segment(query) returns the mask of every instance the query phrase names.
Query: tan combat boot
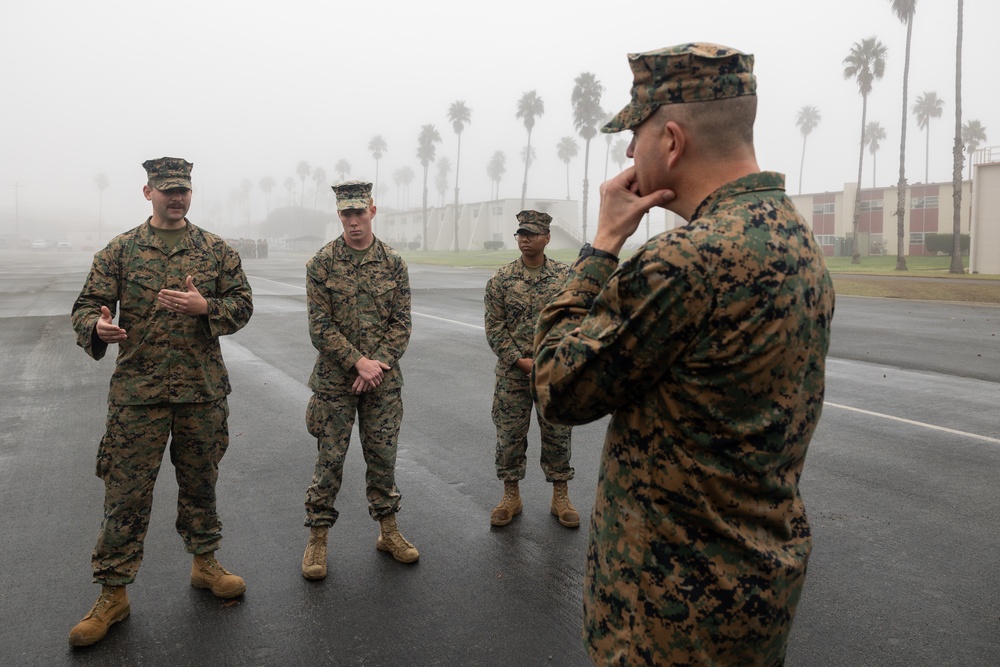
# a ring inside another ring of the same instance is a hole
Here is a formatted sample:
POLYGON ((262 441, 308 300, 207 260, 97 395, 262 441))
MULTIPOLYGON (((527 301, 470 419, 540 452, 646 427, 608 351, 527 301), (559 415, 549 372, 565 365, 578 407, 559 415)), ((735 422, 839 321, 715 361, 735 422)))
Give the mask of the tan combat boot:
POLYGON ((191 585, 197 588, 208 588, 218 598, 232 598, 242 595, 246 589, 245 583, 242 578, 227 571, 215 558, 214 553, 211 552, 194 556, 191 574, 191 585))
POLYGON ((551 504, 551 513, 558 517, 559 522, 562 526, 570 528, 577 528, 580 524, 580 516, 570 500, 568 496, 568 485, 567 481, 557 481, 553 483, 553 494, 551 504))
POLYGON ((380 533, 376 545, 378 550, 391 553, 394 559, 402 563, 412 563, 418 560, 419 556, 417 549, 400 534, 397 528, 395 513, 379 519, 380 527, 380 533))
POLYGON ((321 580, 327 576, 327 548, 328 526, 312 526, 302 562, 302 574, 304 578, 311 580, 321 580))
POLYGON ((490 523, 494 526, 503 526, 507 525, 512 521, 514 517, 522 512, 522 502, 519 493, 519 488, 518 481, 504 481, 504 494, 500 502, 492 511, 490 517, 490 523))
POLYGON ((71 631, 69 637, 69 645, 74 646, 90 646, 105 637, 111 625, 127 618, 130 613, 130 605, 125 586, 115 586, 103 585, 101 594, 91 610, 71 631))

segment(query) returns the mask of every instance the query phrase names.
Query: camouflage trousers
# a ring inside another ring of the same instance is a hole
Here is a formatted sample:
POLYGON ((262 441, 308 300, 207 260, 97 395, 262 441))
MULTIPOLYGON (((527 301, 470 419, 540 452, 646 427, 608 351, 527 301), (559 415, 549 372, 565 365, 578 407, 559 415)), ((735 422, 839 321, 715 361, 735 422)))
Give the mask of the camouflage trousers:
MULTIPOLYGON (((527 435, 529 430, 531 414, 534 407, 528 376, 517 378, 497 375, 496 380, 492 416, 497 432, 495 463, 498 478, 503 481, 514 481, 524 479, 526 472, 527 435)), ((541 436, 541 466, 547 482, 572 480, 574 476, 574 469, 570 466, 571 448, 571 427, 547 423, 536 410, 537 421, 541 436)))
POLYGON ((133 582, 141 564, 152 504, 154 486, 168 441, 170 460, 175 469, 178 490, 176 527, 189 553, 200 554, 217 550, 221 539, 221 524, 216 511, 216 486, 219 464, 228 447, 228 402, 224 399, 206 403, 139 405, 109 405, 106 432, 99 446, 96 473, 105 483, 104 516, 92 559, 95 583, 124 586, 133 582))
POLYGON ((306 493, 306 526, 329 526, 335 523, 340 513, 333 507, 342 484, 343 467, 356 414, 358 418, 362 451, 366 464, 366 491, 370 516, 376 520, 399 511, 402 498, 395 483, 395 467, 397 451, 397 440, 403 414, 401 387, 384 390, 377 389, 360 394, 313 394, 307 407, 306 420, 309 433, 317 438, 318 455, 312 482, 306 493))

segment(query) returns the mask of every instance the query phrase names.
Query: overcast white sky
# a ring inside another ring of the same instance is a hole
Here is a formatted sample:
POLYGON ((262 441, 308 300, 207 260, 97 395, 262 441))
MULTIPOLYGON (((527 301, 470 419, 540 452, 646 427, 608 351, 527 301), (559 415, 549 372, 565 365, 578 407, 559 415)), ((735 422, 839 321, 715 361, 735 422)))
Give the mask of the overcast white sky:
MULTIPOLYGON (((570 97, 575 76, 590 71, 607 87, 601 105, 615 112, 627 102, 631 78, 625 54, 690 41, 712 41, 755 54, 760 104, 756 132, 760 167, 786 173, 789 193, 798 192, 802 137, 794 121, 802 105, 818 106, 823 119, 807 140, 803 192, 838 190, 856 179, 862 101, 854 82, 842 79, 843 61, 854 42, 874 35, 888 47, 887 71, 870 96, 868 119, 880 121, 888 135, 878 156, 876 184, 888 186, 897 181, 905 28, 891 12, 889 0, 842 0, 836 4, 793 0, 670 2, 663 0, 624 2, 510 0, 493 4, 451 0, 342 2, 303 0, 180 0, 168 3, 139 0, 5 0, 0 8, 0 235, 13 233, 15 182, 21 222, 47 218, 75 219, 81 226, 96 225, 99 195, 93 178, 103 172, 111 182, 104 194, 104 224, 120 231, 143 221, 150 207, 141 194, 143 160, 169 154, 193 161, 196 204, 190 217, 197 224, 213 201, 224 204, 245 177, 253 180, 252 217, 263 218, 264 198, 256 183, 264 176, 274 177, 273 207, 288 202, 282 184, 302 159, 327 170, 328 184, 337 179, 333 166, 343 157, 352 165, 351 178, 374 179, 375 166, 366 143, 380 133, 389 145, 380 167, 383 207, 396 205, 392 171, 408 165, 417 173, 409 204, 419 206, 421 168, 415 154, 420 126, 434 123, 443 139, 436 152, 455 163, 456 137, 446 115, 450 103, 462 99, 473 111, 462 138, 461 201, 489 199, 488 157, 499 149, 507 154, 507 172, 499 188, 501 197, 520 197, 526 131, 514 111, 523 92, 536 89, 546 105, 531 137, 538 156, 529 173, 528 196, 566 197, 566 172, 554 149, 561 136, 574 135, 570 97)), ((945 100, 944 116, 930 124, 930 181, 950 181, 954 129, 956 0, 919 0, 914 28, 909 102, 931 90, 945 100)), ((994 0, 965 0, 963 119, 979 119, 987 129, 988 145, 1000 145, 1000 94, 992 47, 1000 21, 1000 4, 994 0)), ((910 183, 924 181, 924 135, 909 115, 907 173, 910 183)), ((604 173, 606 143, 601 135, 593 141, 590 168, 593 202, 604 173)), ((583 142, 579 157, 569 166, 573 198, 582 198, 583 142)), ((871 160, 866 152, 864 185, 872 184, 871 160)), ((305 203, 311 205, 313 184, 307 180, 305 203)), ((429 201, 437 202, 431 172, 429 201)))

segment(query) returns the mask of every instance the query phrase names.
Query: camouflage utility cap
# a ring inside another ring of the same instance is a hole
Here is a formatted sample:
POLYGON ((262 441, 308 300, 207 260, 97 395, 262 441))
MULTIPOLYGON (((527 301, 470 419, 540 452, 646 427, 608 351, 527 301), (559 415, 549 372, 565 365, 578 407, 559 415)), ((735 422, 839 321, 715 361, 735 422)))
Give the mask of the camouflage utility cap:
POLYGON ((337 198, 337 209, 340 211, 351 209, 367 209, 372 203, 372 182, 357 180, 352 180, 331 186, 335 193, 337 198))
POLYGON ((519 224, 518 231, 522 230, 537 234, 549 234, 552 217, 546 213, 533 210, 526 210, 519 212, 516 216, 519 224))
POLYGON ((159 190, 168 190, 174 188, 181 188, 192 189, 191 178, 191 172, 193 164, 181 158, 169 157, 164 157, 157 159, 151 159, 144 162, 141 166, 146 170, 149 187, 159 190))
POLYGON ((662 105, 717 100, 756 94, 756 79, 753 73, 754 56, 727 47, 706 43, 689 43, 653 51, 627 55, 634 77, 630 103, 602 128, 602 132, 611 133, 630 129, 639 125, 657 108, 662 105))

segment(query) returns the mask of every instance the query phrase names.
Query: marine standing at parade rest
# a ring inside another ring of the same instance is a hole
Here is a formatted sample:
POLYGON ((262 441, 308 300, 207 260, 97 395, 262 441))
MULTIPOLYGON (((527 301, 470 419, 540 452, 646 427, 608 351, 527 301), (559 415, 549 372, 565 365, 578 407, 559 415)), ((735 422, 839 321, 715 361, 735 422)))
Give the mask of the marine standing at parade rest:
POLYGON ((106 432, 99 446, 96 473, 105 483, 104 516, 92 561, 95 582, 102 585, 101 595, 88 615, 70 631, 69 644, 83 647, 103 639, 111 626, 131 613, 126 586, 133 583, 141 563, 157 474, 167 442, 179 489, 176 528, 193 558, 190 585, 208 589, 219 598, 231 598, 244 594, 245 582, 219 565, 214 555, 221 543, 221 524, 215 507, 219 464, 228 447, 228 396, 231 388, 218 337, 234 333, 246 325, 253 311, 251 290, 237 253, 219 237, 190 223, 185 217, 192 201, 191 164, 184 159, 167 157, 143 162, 148 180, 142 191, 152 205, 152 215, 141 225, 112 239, 106 248, 96 253, 87 280, 71 312, 78 343, 94 360, 103 358, 110 345, 119 345, 115 368, 111 379, 106 432))
POLYGON ((584 637, 591 658, 600 665, 781 665, 805 578, 812 537, 798 486, 808 445, 821 414, 834 294, 820 246, 785 192, 783 175, 759 170, 752 141, 757 96, 752 55, 712 44, 688 44, 628 56, 634 79, 631 103, 604 127, 604 132, 633 131, 628 153, 635 165, 602 185, 598 227, 592 246, 584 246, 562 290, 543 310, 538 326, 533 384, 543 416, 558 423, 583 424, 611 414, 599 474, 584 584, 584 637), (627 261, 619 263, 618 253, 650 207, 665 206, 688 223, 647 240, 627 261))
POLYGON ((302 563, 302 575, 309 580, 323 579, 327 573, 327 536, 340 513, 333 507, 342 482, 343 467, 356 414, 366 468, 366 492, 371 517, 380 523, 377 550, 388 552, 400 563, 413 563, 420 557, 416 548, 399 533, 396 522, 402 499, 395 482, 397 440, 403 413, 401 394, 403 378, 398 364, 407 347, 411 330, 411 296, 406 263, 395 250, 374 237, 371 224, 376 212, 370 182, 350 181, 332 187, 336 194, 338 211, 344 234, 326 245, 306 265, 306 285, 310 336, 318 354, 308 386, 314 391, 307 408, 306 420, 309 433, 317 438, 318 455, 312 482, 306 492, 306 521, 310 534, 302 563))
MULTIPOLYGON (((515 236, 522 256, 499 269, 487 283, 485 294, 485 330, 490 347, 497 357, 495 389, 492 416, 497 432, 495 459, 497 476, 504 484, 504 493, 498 505, 492 510, 490 521, 493 526, 505 526, 523 511, 518 482, 526 476, 527 435, 534 405, 530 388, 535 326, 541 307, 559 290, 567 275, 567 265, 547 257, 544 251, 551 239, 550 230, 551 216, 544 212, 525 210, 517 214, 518 226, 515 236)), ((571 428, 550 423, 539 415, 537 419, 541 435, 541 465, 546 482, 554 484, 550 510, 564 527, 579 527, 580 517, 568 496, 568 482, 575 474, 570 464, 571 448, 571 428)))

